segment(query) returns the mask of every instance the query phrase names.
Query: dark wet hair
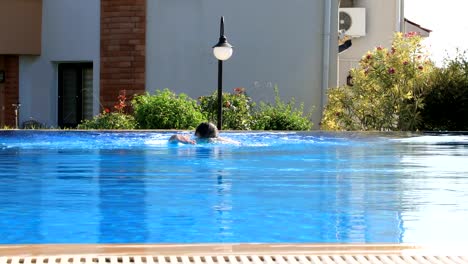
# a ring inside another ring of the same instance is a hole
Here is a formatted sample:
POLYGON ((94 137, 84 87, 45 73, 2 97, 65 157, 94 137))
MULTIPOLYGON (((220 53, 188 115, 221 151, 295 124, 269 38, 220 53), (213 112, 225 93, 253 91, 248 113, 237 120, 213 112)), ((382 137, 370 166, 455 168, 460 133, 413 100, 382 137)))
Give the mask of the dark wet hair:
POLYGON ((214 138, 218 137, 218 131, 216 126, 212 123, 206 122, 202 122, 204 123, 199 124, 196 129, 195 132, 195 136, 199 137, 200 138, 214 138))

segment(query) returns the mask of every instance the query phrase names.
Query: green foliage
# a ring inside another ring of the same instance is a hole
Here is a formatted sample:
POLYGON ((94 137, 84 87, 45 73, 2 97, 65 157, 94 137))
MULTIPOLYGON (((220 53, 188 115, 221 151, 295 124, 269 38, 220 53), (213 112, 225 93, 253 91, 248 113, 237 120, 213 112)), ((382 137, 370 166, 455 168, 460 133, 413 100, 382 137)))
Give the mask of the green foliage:
MULTIPOLYGON (((114 106, 115 113, 106 108, 103 113, 96 116, 91 120, 84 120, 77 129, 132 129, 136 128, 147 129, 193 129, 199 124, 207 120, 217 123, 217 93, 199 98, 200 106, 196 100, 192 99, 185 94, 176 94, 167 89, 157 90, 154 95, 146 94, 134 96, 132 102, 133 116, 125 114, 126 100, 125 94, 120 94, 117 102, 114 106)), ((223 93, 223 129, 242 130, 310 130, 312 126, 310 119, 310 114, 305 115, 303 111, 303 104, 297 107, 294 99, 287 103, 280 99, 277 88, 275 88, 275 104, 269 104, 261 102, 259 107, 255 109, 255 105, 246 93, 244 88, 235 88, 233 93, 223 93)))
POLYGON ((435 69, 432 78, 430 90, 425 99, 425 107, 422 112, 422 117, 423 121, 420 127, 421 130, 436 130, 459 131, 468 131, 468 61, 466 57, 466 52, 462 53, 459 52, 455 58, 451 60, 447 59, 444 67, 435 69))
POLYGON ((117 98, 117 102, 114 106, 115 112, 111 112, 111 110, 107 108, 100 114, 94 117, 90 120, 85 120, 76 127, 79 129, 129 129, 127 130, 135 129, 137 124, 133 116, 125 113, 126 108, 127 106, 126 101, 127 99, 125 90, 121 90, 117 98))
POLYGON ((77 129, 136 129, 136 122, 133 116, 129 115, 119 112, 114 112, 110 113, 103 111, 104 112, 96 116, 90 120, 85 120, 80 124, 78 125, 77 129))
POLYGON ((304 107, 302 103, 297 109, 294 97, 290 101, 286 103, 281 100, 277 87, 275 87, 275 104, 272 104, 261 102, 255 112, 252 124, 252 128, 256 130, 310 130, 314 124, 310 121, 311 113, 304 114, 304 107))
POLYGON ((421 111, 424 106, 423 98, 427 92, 430 79, 429 77, 434 67, 427 57, 421 43, 422 38, 414 33, 404 35, 396 33, 390 50, 382 47, 378 47, 364 55, 360 62, 359 67, 350 71, 354 86, 345 86, 329 89, 328 94, 328 104, 323 111, 322 128, 329 130, 373 130, 380 131, 415 130, 421 122, 421 111))
POLYGON ((22 126, 24 130, 25 129, 33 129, 31 130, 38 129, 46 129, 46 126, 43 124, 35 120, 31 119, 30 120, 23 122, 22 126))
MULTIPOLYGON (((252 121, 251 110, 253 104, 250 97, 246 96, 244 88, 235 88, 233 93, 223 93, 223 109, 222 107, 223 115, 223 129, 240 130, 250 130, 252 121)), ((211 122, 216 123, 217 119, 218 104, 217 97, 217 92, 215 92, 208 96, 203 96, 199 98, 199 100, 202 112, 211 122)))
POLYGON ((204 121, 204 117, 200 110, 200 108, 195 100, 182 93, 177 95, 168 89, 161 90, 157 90, 153 96, 148 93, 142 95, 138 95, 133 98, 132 103, 135 118, 138 124, 138 127, 144 129, 193 129, 200 123, 204 121))

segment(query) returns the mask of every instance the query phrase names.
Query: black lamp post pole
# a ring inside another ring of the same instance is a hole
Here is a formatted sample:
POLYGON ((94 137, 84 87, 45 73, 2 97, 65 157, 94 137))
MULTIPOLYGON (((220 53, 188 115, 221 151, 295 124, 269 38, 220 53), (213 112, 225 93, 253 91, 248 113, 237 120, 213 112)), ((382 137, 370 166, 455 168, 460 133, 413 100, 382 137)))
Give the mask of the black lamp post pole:
POLYGON ((220 35, 218 43, 213 47, 213 51, 215 56, 218 60, 218 96, 217 100, 218 104, 217 111, 217 126, 218 130, 222 130, 222 119, 223 105, 222 84, 223 64, 223 60, 226 60, 230 58, 232 54, 232 50, 233 46, 228 43, 226 38, 224 35, 224 17, 221 17, 220 28, 220 35))
POLYGON ((222 60, 218 60, 218 103, 217 122, 217 126, 218 130, 221 130, 222 128, 222 85, 222 80, 223 62, 222 60))
MULTIPOLYGON (((222 86, 223 62, 222 60, 218 60, 218 97, 217 126, 218 130, 221 130, 222 128, 222 86)), ((221 17, 220 26, 220 42, 225 42, 226 40, 225 36, 224 35, 224 17, 221 17)))

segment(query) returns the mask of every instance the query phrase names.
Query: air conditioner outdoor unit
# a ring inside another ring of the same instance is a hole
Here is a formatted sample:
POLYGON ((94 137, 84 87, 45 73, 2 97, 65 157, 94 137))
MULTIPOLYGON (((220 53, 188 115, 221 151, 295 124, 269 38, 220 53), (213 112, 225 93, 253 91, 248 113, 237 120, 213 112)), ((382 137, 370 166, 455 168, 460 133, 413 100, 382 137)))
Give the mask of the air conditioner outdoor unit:
POLYGON ((346 35, 354 37, 360 37, 366 35, 366 12, 365 8, 339 8, 339 30, 344 30, 346 35))

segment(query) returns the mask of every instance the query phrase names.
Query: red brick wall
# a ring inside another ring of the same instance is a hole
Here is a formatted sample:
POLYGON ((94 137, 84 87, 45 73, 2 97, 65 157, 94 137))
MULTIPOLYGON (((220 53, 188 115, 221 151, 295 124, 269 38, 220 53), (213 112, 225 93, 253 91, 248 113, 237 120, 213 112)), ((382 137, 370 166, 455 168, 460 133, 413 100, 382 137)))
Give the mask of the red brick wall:
POLYGON ((145 60, 146 16, 146 0, 101 0, 101 36, 100 57, 101 61, 100 70, 100 98, 102 106, 112 109, 113 105, 117 102, 117 98, 120 90, 126 90, 126 94, 131 95, 145 92, 145 60))
POLYGON ((5 72, 5 82, 0 85, 0 86, 4 86, 0 90, 2 92, 2 96, 0 98, 3 98, 2 107, 4 107, 3 113, 0 117, 3 117, 1 121, 1 125, 5 125, 11 127, 15 127, 15 118, 14 108, 11 104, 16 104, 19 100, 19 56, 15 55, 6 55, 1 57, 3 57, 3 67, 2 67, 5 72))

